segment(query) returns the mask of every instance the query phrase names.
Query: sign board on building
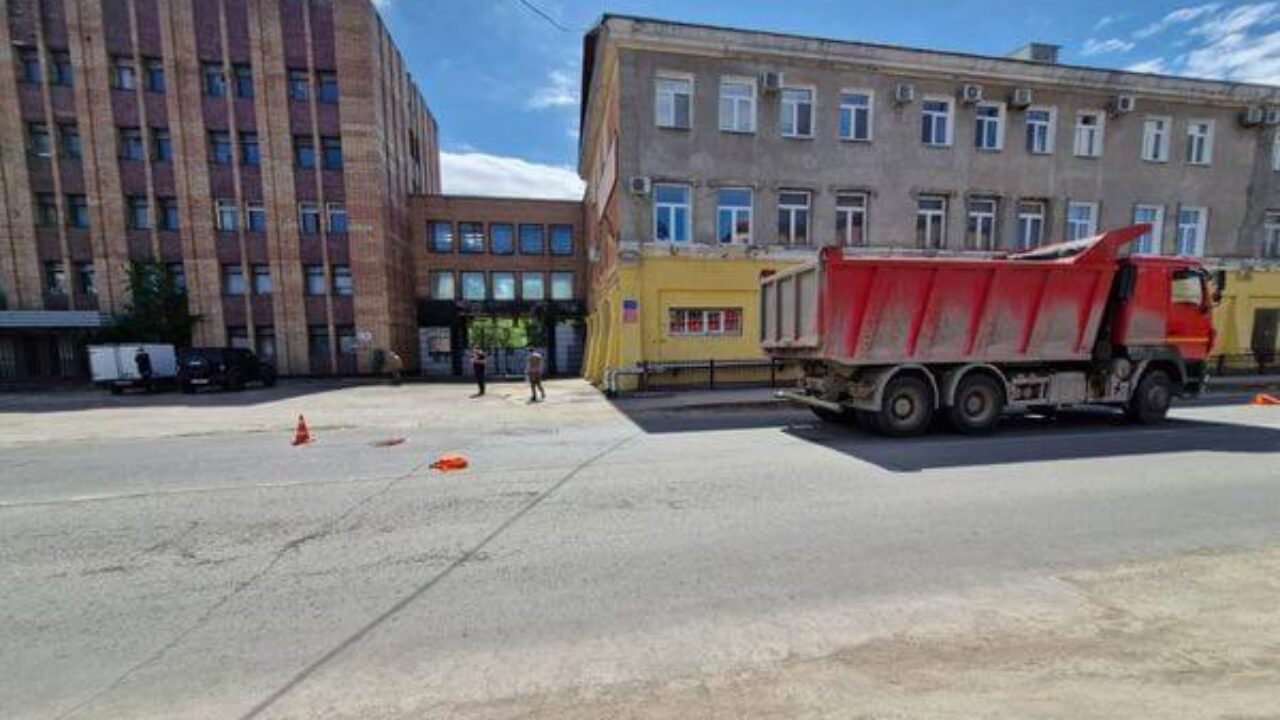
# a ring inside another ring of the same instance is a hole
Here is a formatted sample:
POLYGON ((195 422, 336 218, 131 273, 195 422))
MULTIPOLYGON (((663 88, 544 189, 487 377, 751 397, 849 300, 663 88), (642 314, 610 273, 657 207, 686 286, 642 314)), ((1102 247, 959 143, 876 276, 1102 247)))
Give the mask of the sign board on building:
POLYGON ((628 324, 633 324, 638 322, 639 304, 638 300, 634 299, 624 299, 622 305, 622 322, 628 324))

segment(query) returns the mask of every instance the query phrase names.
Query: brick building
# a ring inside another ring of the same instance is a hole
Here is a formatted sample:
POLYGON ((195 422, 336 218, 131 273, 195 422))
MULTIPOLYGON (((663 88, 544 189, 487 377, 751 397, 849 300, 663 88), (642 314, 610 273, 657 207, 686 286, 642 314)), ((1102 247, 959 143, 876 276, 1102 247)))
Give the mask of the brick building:
POLYGON ((0 378, 75 375, 82 360, 72 341, 74 330, 94 327, 128 303, 127 274, 131 260, 152 259, 167 263, 186 283, 192 312, 200 317, 193 340, 198 345, 246 345, 274 358, 283 374, 319 374, 366 369, 375 347, 411 350, 417 343, 414 277, 408 196, 440 191, 436 124, 370 0, 7 0, 0 28, 0 218, 0 378))
POLYGON ((414 248, 420 347, 417 355, 424 376, 458 376, 470 371, 464 355, 471 344, 485 345, 490 355, 490 372, 498 375, 520 373, 526 346, 544 347, 550 374, 578 374, 583 353, 587 257, 582 234, 582 202, 436 195, 412 199, 413 237, 425 239, 414 248))

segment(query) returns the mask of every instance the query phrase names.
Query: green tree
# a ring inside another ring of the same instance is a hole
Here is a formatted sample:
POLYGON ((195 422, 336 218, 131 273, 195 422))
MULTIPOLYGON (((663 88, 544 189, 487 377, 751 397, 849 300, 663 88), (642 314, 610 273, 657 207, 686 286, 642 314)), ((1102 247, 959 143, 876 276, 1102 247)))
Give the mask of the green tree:
POLYGON ((152 261, 134 261, 129 270, 129 287, 131 302, 116 319, 116 323, 107 334, 109 340, 117 342, 141 342, 166 343, 181 347, 190 346, 192 330, 198 318, 190 313, 186 291, 166 264, 152 261))

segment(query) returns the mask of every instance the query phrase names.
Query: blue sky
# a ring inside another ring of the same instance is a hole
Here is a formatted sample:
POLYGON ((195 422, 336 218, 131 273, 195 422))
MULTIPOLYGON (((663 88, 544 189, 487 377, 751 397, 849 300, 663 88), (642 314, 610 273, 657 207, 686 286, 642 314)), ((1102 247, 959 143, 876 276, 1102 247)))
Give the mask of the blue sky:
POLYGON ((1158 0, 894 0, 788 0, 784 2, 746 2, 742 0, 613 0, 529 0, 554 20, 549 22, 517 0, 376 0, 439 124, 445 192, 563 197, 581 193, 575 174, 578 91, 582 33, 606 11, 685 21, 976 53, 1001 55, 1031 40, 1062 44, 1062 63, 1280 84, 1280 2, 1170 2, 1158 0))

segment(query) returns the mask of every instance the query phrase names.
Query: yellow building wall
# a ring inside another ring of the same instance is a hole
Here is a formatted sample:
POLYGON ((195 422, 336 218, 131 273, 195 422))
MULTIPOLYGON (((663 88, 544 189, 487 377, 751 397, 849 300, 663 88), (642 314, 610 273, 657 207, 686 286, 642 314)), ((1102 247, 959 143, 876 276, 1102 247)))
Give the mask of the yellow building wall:
POLYGON ((1239 356, 1252 354, 1251 344, 1256 309, 1280 308, 1280 266, 1261 269, 1236 269, 1227 271, 1227 283, 1222 302, 1215 311, 1214 320, 1218 335, 1214 355, 1239 356))

